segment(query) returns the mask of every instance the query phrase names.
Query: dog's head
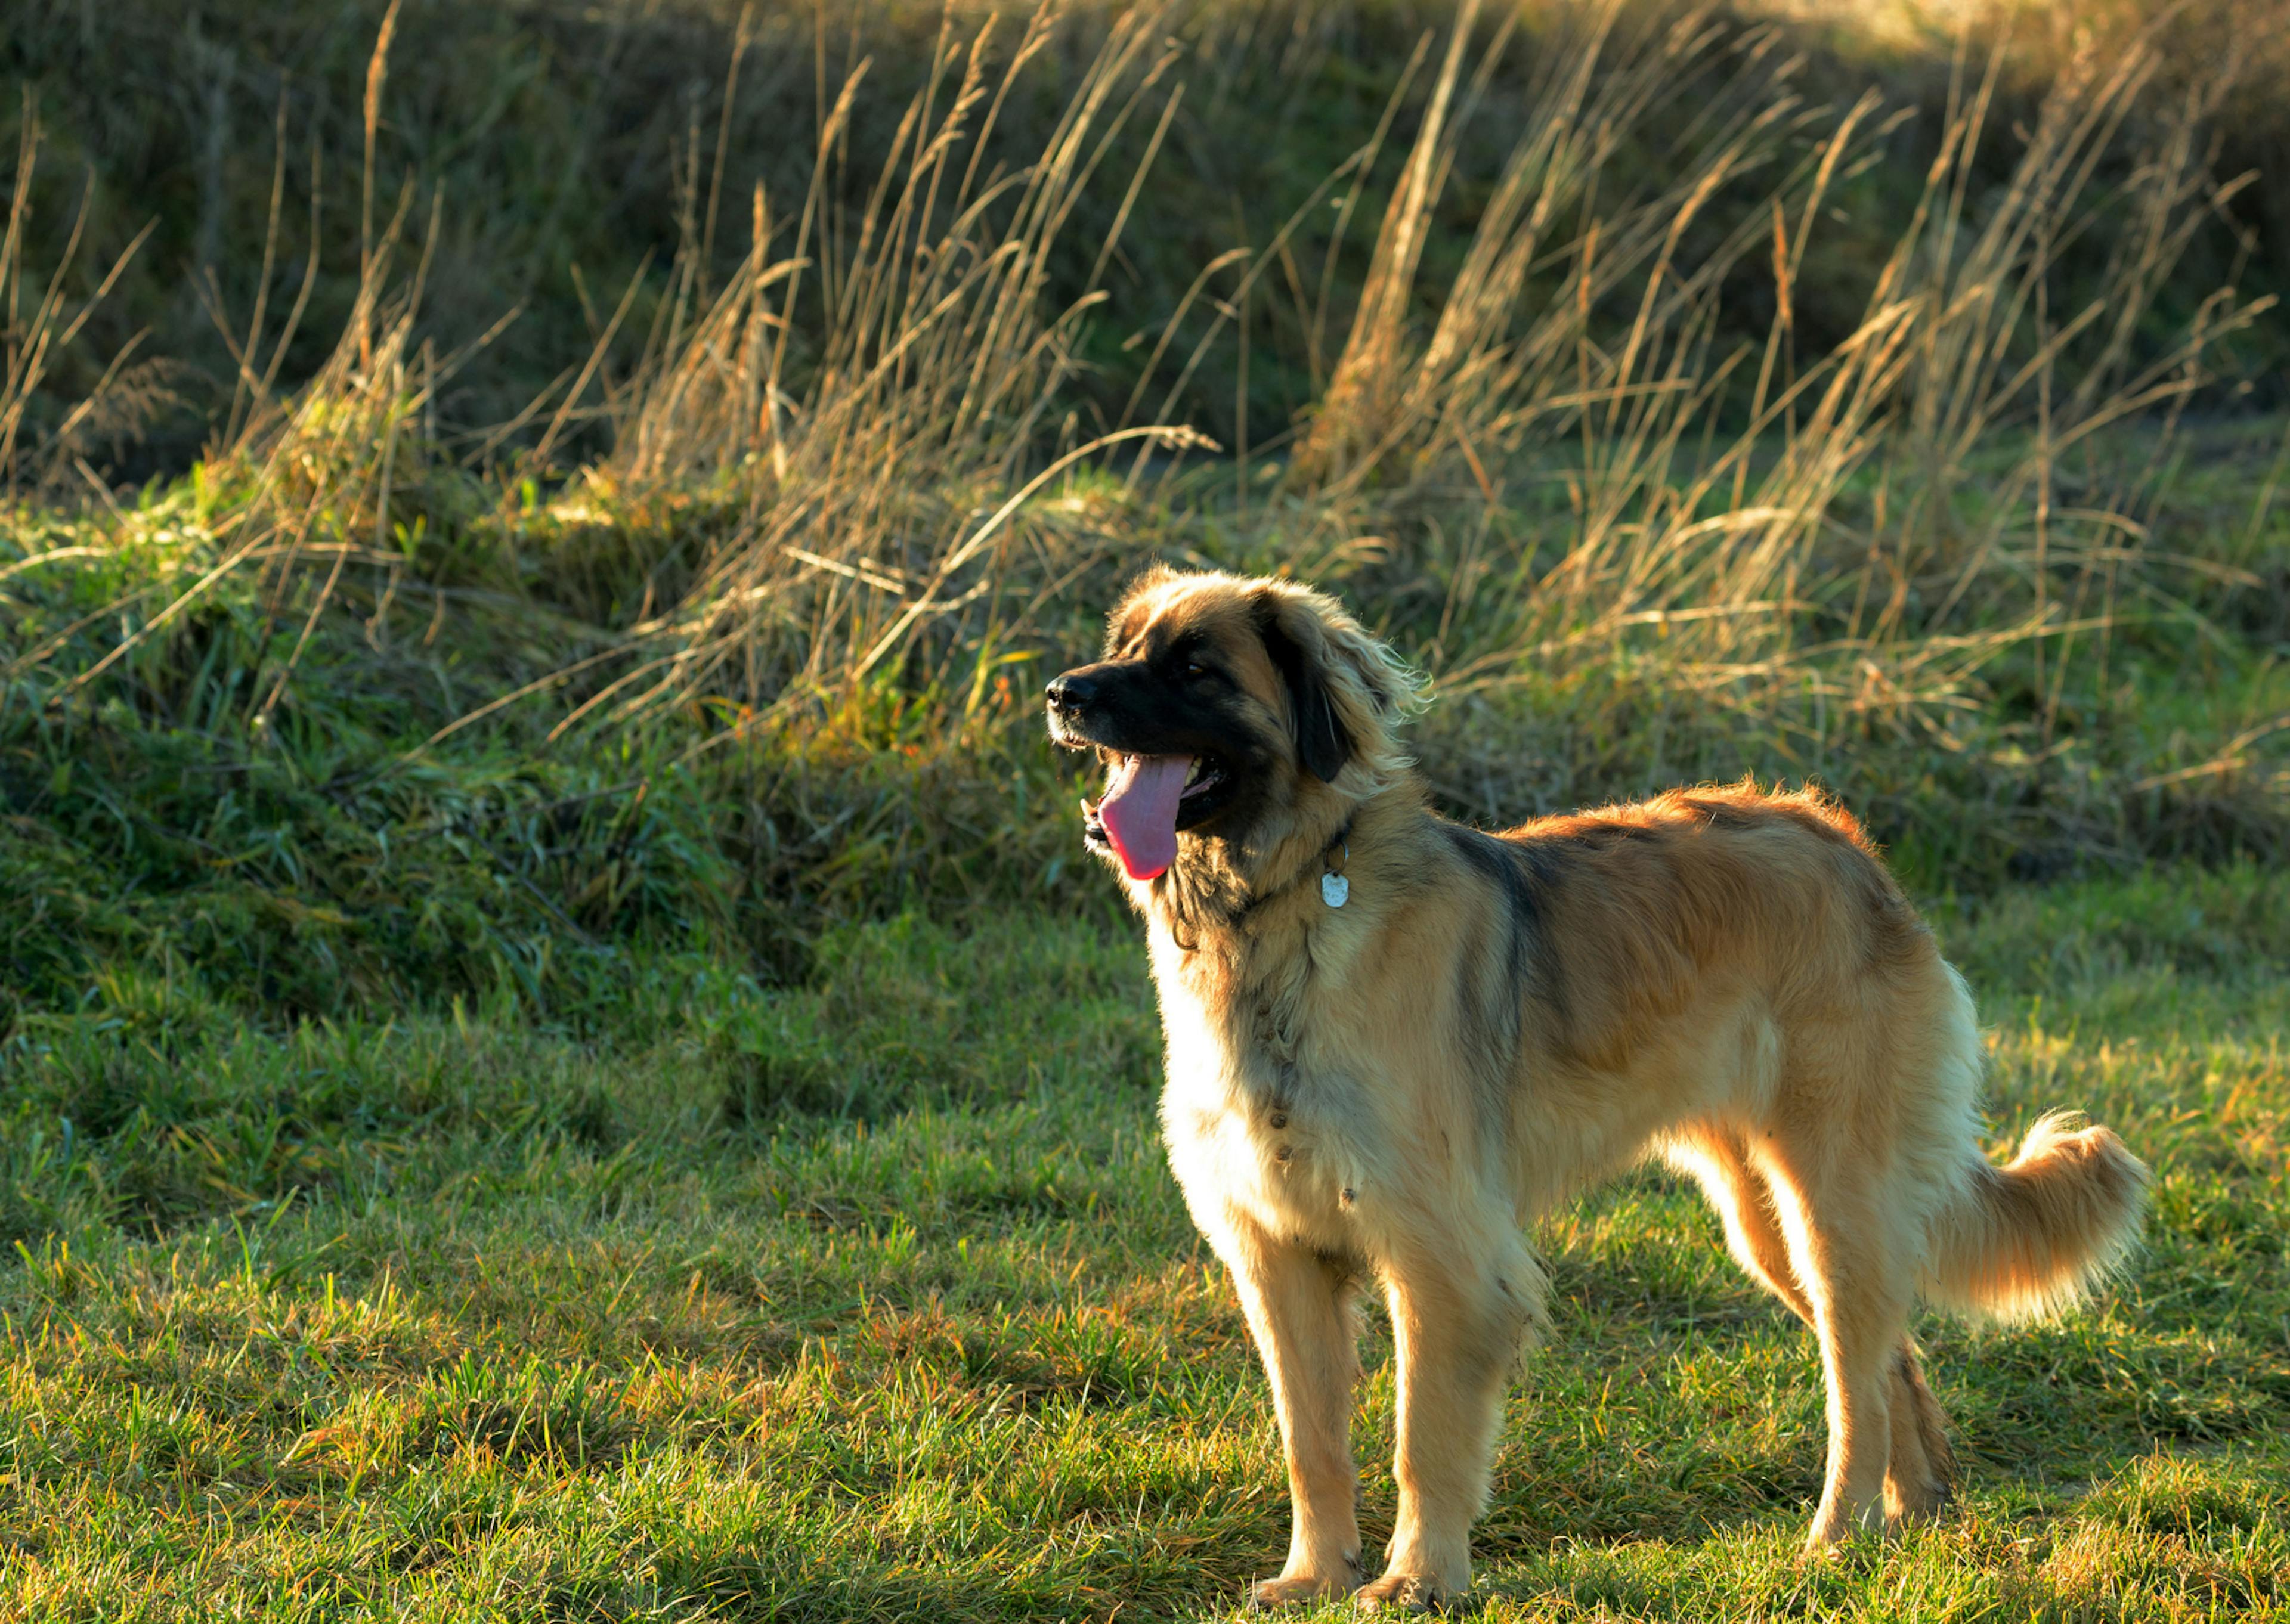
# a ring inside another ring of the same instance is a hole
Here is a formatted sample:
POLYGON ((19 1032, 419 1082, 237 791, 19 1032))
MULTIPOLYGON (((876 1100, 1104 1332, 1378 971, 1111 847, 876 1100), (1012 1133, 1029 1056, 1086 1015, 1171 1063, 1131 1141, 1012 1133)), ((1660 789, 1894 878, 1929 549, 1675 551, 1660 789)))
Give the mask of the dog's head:
POLYGON ((1047 686, 1049 732, 1061 747, 1096 750, 1109 771, 1102 801, 1085 809, 1090 841, 1110 850, 1133 880, 1157 877, 1177 860, 1181 832, 1233 842, 1269 843, 1302 826, 1317 809, 1333 828, 1347 807, 1393 781, 1408 765, 1397 745, 1396 726, 1420 695, 1420 680, 1327 596, 1289 582, 1156 568, 1134 583, 1110 615, 1103 660, 1061 674, 1047 686))

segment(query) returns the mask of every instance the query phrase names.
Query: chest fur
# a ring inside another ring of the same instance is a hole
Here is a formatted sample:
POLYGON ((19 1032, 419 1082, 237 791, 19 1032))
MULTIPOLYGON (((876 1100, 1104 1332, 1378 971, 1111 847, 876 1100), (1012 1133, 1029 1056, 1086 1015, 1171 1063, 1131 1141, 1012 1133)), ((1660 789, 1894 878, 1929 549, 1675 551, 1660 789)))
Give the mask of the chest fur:
POLYGON ((1197 1219, 1213 1236, 1239 1220, 1325 1251, 1345 1251, 1357 1191, 1368 1175, 1374 1127, 1370 1083, 1353 1055, 1328 1041, 1330 1022, 1308 979, 1236 978, 1205 990, 1181 963, 1156 955, 1167 1056, 1161 1116, 1172 1164, 1197 1219))

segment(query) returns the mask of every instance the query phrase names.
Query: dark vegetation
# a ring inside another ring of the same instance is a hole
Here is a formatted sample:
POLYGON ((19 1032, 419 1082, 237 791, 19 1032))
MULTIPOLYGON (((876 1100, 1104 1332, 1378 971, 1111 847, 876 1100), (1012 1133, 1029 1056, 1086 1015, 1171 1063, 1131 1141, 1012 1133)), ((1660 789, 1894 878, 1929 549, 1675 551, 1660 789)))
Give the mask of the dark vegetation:
MULTIPOLYGON (((478 339, 514 309, 516 324, 441 388, 436 414, 455 434, 487 434, 581 361, 626 287, 636 285, 617 359, 625 370, 697 246, 719 285, 746 252, 749 202, 759 184, 785 229, 811 187, 823 108, 863 61, 866 75, 824 203, 857 214, 941 43, 938 8, 901 3, 825 7, 689 0, 595 6, 538 0, 475 7, 416 0, 402 4, 372 162, 379 208, 418 188, 405 241, 431 259, 422 332, 444 355, 478 339)), ((281 374, 296 382, 316 372, 357 300, 364 78, 387 3, 235 6, 28 0, 0 44, 0 79, 26 92, 44 138, 29 257, 43 270, 58 261, 84 189, 89 206, 72 289, 86 294, 132 240, 151 232, 52 386, 52 411, 68 410, 137 334, 148 383, 91 443, 96 463, 124 480, 180 471, 209 444, 236 372, 212 308, 244 317, 260 290, 279 138, 289 298, 294 295, 313 213, 319 244, 308 314, 281 374)), ((1371 228, 1425 112, 1429 73, 1416 52, 1455 18, 1455 0, 1376 0, 1364 4, 1189 4, 1160 19, 1178 46, 1166 74, 1183 84, 1103 284, 1114 300, 1091 328, 1076 404, 1114 420, 1143 356, 1124 341, 1165 321, 1201 270, 1232 248, 1261 249, 1391 112, 1387 156, 1357 216, 1371 228)), ((1980 18, 1960 48, 2006 50, 1988 135, 1967 175, 1975 196, 2000 192, 2080 29, 2099 55, 2158 29, 2158 83, 2102 158, 2094 202, 2137 185, 2141 148, 2190 95, 2217 108, 2195 137, 2217 180, 2252 180, 2191 244, 2152 318, 2160 333, 2230 282, 2254 296, 2290 284, 2290 124, 2276 92, 2289 44, 2265 7, 2214 0, 2162 19, 2130 4, 1980 18)), ((1639 4, 1625 26, 1687 18, 1717 37, 1701 60, 1664 84, 1665 108, 1612 160, 1625 186, 1660 179, 1690 161, 1693 115, 1721 97, 1742 58, 1791 69, 1794 149, 1805 151, 1864 88, 1882 93, 1890 127, 1868 148, 1793 289, 1796 341, 1806 355, 1830 349, 1861 325, 1869 279, 1900 237, 1942 143, 1959 41, 1878 7, 1818 24, 1720 8, 1668 11, 1639 4)), ((1321 392, 1366 267, 1373 232, 1355 228, 1324 298, 1320 275, 1336 225, 1326 207, 1307 212, 1251 306, 1245 403, 1259 441, 1283 431, 1321 392)), ((1529 8, 1509 48, 1490 66, 1426 255, 1426 290, 1446 288, 1563 42, 1584 23, 1560 8, 1529 8)), ((986 161, 1017 168, 1040 155, 1118 7, 1066 7, 1041 63, 1002 110, 986 161)), ((1160 123, 1158 98, 1118 132, 1050 268, 1045 297, 1061 308, 1100 284, 1092 264, 1160 123)), ((1226 343, 1204 358, 1173 414, 1235 444, 1242 347, 1226 343)), ((1720 323, 1730 337, 1761 342, 1776 311, 1769 262, 1750 260, 1734 273, 1720 323)), ((1770 196, 1761 176, 1734 184, 1697 227, 1683 257, 1699 260, 1770 196)), ((2246 336, 2235 367, 2278 406, 2279 338, 2246 336)), ((2062 299, 2094 284, 2110 228, 2102 210, 2099 248, 2062 268, 2062 299)), ((986 22, 981 6, 952 12, 956 42, 986 22)), ((1024 7, 997 21, 1005 50, 1024 29, 1024 7)))
POLYGON ((408 6, 390 19, 340 9, 33 8, 4 44, 31 121, 15 169, 8 530, 0 545, 0 769, 8 1043, 36 1016, 112 1006, 120 980, 198 985, 252 1015, 287 1020, 508 990, 581 1030, 608 1019, 629 947, 666 944, 798 980, 832 920, 1069 895, 1071 785, 1037 742, 1031 694, 1147 556, 1298 571, 1343 589, 1438 682, 1423 760, 1453 810, 1490 821, 1697 776, 1822 777, 1857 805, 1923 885, 1982 886, 2165 856, 2280 855, 2286 556, 2267 397, 2279 179, 2234 176, 2272 33, 2188 12, 2142 39, 2123 16, 2075 57, 2041 26, 1891 43, 1712 12, 1552 10, 1447 36, 1438 7, 1202 8, 1125 20, 1089 8, 996 27, 930 15, 408 6))

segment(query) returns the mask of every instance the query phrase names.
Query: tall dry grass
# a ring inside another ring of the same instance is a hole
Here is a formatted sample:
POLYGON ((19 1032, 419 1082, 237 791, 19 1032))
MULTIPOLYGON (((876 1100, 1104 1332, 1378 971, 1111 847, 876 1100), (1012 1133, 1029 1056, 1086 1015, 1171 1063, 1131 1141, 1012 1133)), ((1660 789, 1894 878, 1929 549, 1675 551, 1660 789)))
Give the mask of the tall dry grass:
MULTIPOLYGON (((853 110, 868 91, 863 60, 827 99, 805 196, 723 197, 721 142, 694 125, 678 163, 685 246, 659 300, 634 283, 598 323, 594 353, 510 422, 449 454, 433 408, 457 361, 424 345, 425 259, 400 251, 413 195, 380 209, 364 176, 359 298, 324 366, 292 392, 277 383, 300 304, 269 331, 270 260, 252 316, 221 322, 238 368, 231 420, 196 481, 199 538, 118 610, 122 636, 59 688, 84 690, 222 589, 257 583, 270 620, 244 720, 268 727, 332 606, 355 606, 378 647, 411 602, 443 615, 438 529, 496 595, 587 615, 553 669, 475 701, 430 742, 519 706, 548 706, 552 734, 663 727, 698 742, 973 755, 1003 772, 1033 726, 1007 675, 1078 645, 1112 586, 1149 555, 1294 571, 1348 587, 1438 682, 1426 763, 1451 803, 1491 818, 1598 789, 1640 769, 1554 765, 1547 729, 1647 731, 1683 717, 1709 740, 1744 730, 1769 759, 1814 764, 1857 740, 1958 755, 1976 749, 1999 669, 2032 668, 2038 719, 2010 741, 2041 772, 2066 695, 2091 688, 2126 618, 2238 566, 2150 536, 2182 409, 2212 382, 2209 356, 2265 309, 2225 290, 2159 343, 2158 292, 2238 182, 2212 177, 2206 134, 2236 84, 2230 63, 2162 97, 2152 38, 2070 56, 2027 129, 1995 127, 2003 53, 1964 54, 1910 223, 1867 276, 1858 327, 1833 346, 1802 341, 1795 305, 1831 212, 1900 152, 1895 117, 1870 96, 1838 108, 1812 99, 1784 33, 1702 9, 1591 0, 1545 20, 1531 99, 1452 276, 1430 283, 1426 254, 1453 213, 1459 149, 1517 29, 1466 4, 1354 153, 1270 241, 1208 263, 1173 309, 1120 314, 1105 279, 1183 92, 1165 9, 1129 12, 1106 30, 1040 150, 1011 161, 997 127, 1064 34, 1051 5, 1013 32, 943 22, 929 76, 865 186, 851 186, 853 110), (1253 312, 1285 297, 1299 328, 1342 336, 1306 420, 1225 458, 1183 423, 1159 420, 1212 345, 1248 344, 1253 312), (1088 418, 1075 384, 1093 324, 1117 318, 1148 357, 1123 419, 1088 418), (1332 299, 1333 256, 1383 198, 1352 306, 1332 299), (1317 279, 1293 263, 1296 221, 1325 208, 1340 223, 1317 279), (749 249, 719 284, 711 244, 744 212, 749 249), (1762 343, 1727 341, 1744 296, 1774 311, 1762 343), (1077 236, 1085 198, 1115 196, 1109 231, 1077 236), (2101 211, 2113 212, 2103 264, 2077 259, 2101 211), (1974 184, 1998 146, 2014 149, 2006 186, 1974 184), (1131 126, 1147 132, 1141 164, 1109 165, 1131 126)), ((387 24, 366 76, 369 147, 388 83, 387 24)))
MULTIPOLYGON (((697 259, 683 266, 660 334, 613 405, 615 449, 592 476, 593 487, 624 495, 703 488, 728 508, 679 600, 632 628, 652 652, 590 695, 564 719, 569 727, 593 712, 629 718, 707 694, 725 695, 751 713, 867 680, 888 666, 924 683, 942 674, 945 652, 962 644, 988 664, 1000 628, 1027 620, 1046 577, 1074 566, 1053 533, 1016 521, 1026 503, 1071 467, 1133 441, 1181 447, 1201 440, 1181 426, 1131 426, 1085 437, 1064 400, 1079 325, 1106 296, 1093 286, 1061 309, 1045 297, 1077 200, 1093 184, 1125 185, 1132 201, 1147 172, 1100 180, 1105 156, 1130 119, 1152 114, 1172 62, 1165 7, 1133 11, 1114 24, 1038 157, 1012 172, 986 163, 997 117, 1033 61, 1055 38, 1056 12, 1036 10, 998 68, 991 22, 965 38, 947 20, 932 82, 908 108, 857 218, 830 219, 852 106, 865 86, 865 62, 845 81, 818 135, 813 187, 785 235, 759 188, 751 202, 750 250, 719 295, 707 300, 697 259), (790 382, 789 353, 801 344, 806 383, 790 382)), ((1125 208, 1093 251, 1093 284, 1115 250, 1125 208)))
POLYGON ((150 232, 148 225, 117 254, 89 295, 75 303, 70 291, 89 212, 89 192, 84 188, 56 262, 44 276, 36 276, 26 261, 41 137, 37 117, 28 97, 21 110, 4 227, 0 228, 0 501, 23 492, 52 492, 63 476, 84 473, 83 431, 101 419, 114 400, 137 347, 132 342, 112 357, 92 388, 53 424, 39 423, 34 412, 51 370, 127 268, 150 232))
MULTIPOLYGON (((430 517, 417 499, 450 462, 435 428, 436 391, 465 356, 438 355, 419 331, 429 265, 426 254, 404 266, 406 225, 417 200, 409 188, 377 226, 369 168, 363 206, 360 284, 347 321, 313 375, 292 389, 281 385, 282 366, 302 326, 315 266, 306 262, 283 316, 270 301, 286 226, 282 212, 288 148, 281 132, 259 296, 242 325, 225 310, 210 281, 201 290, 235 364, 230 410, 182 500, 158 516, 125 513, 90 475, 123 545, 143 546, 158 532, 168 544, 144 549, 151 565, 126 596, 101 611, 122 628, 100 656, 64 676, 48 700, 61 704, 181 625, 219 593, 252 588, 264 604, 264 660, 244 724, 260 736, 270 724, 324 615, 352 571, 370 591, 369 637, 377 636, 419 552, 430 517)), ((370 142, 380 115, 395 5, 373 49, 364 113, 370 142)), ((12 676, 42 662, 82 628, 76 625, 18 656, 12 676)), ((30 174, 30 134, 19 175, 30 174)), ((69 420, 56 437, 68 444, 69 420)))
MULTIPOLYGON (((1808 124, 1768 34, 1729 41, 1743 66, 1683 137, 1699 157, 1672 190, 1639 197, 1602 188, 1605 155, 1675 122, 1661 96, 1720 36, 1693 12, 1631 37, 1627 7, 1592 8, 1571 51, 1545 59, 1549 84, 1436 317, 1414 322, 1417 246, 1432 228, 1455 142, 1449 108, 1469 104, 1464 32, 1455 34, 1385 221, 1365 293, 1332 386, 1290 470, 1304 569, 1341 571, 1363 531, 1391 532, 1390 509, 1460 488, 1500 506, 1505 477, 1563 477, 1568 503, 1546 536, 1490 553, 1483 527, 1461 547, 1399 553, 1379 536, 1374 580, 1438 602, 1428 659, 1450 700, 1550 687, 1554 672, 1633 660, 1723 710, 1782 724, 1812 755, 1838 739, 1924 734, 1955 750, 1998 661, 2024 655, 2040 694, 2037 750, 2050 747, 2071 673, 2088 679, 2126 607, 2174 609, 2189 578, 2249 581, 2230 561, 2152 546, 2146 523, 2172 474, 2182 412, 2215 379, 2213 355, 2272 306, 2222 288, 2164 342, 2155 341, 2156 301, 2195 235, 2249 181, 2211 175, 2206 136, 2237 84, 2226 69, 2166 99, 2151 95, 2163 60, 2150 36, 2068 58, 2030 131, 1998 132, 1992 107, 2005 54, 1959 62, 1944 130, 1910 225, 1874 276, 1858 330, 1819 354, 1797 345, 1791 300, 1838 188, 1882 156, 1889 123, 1871 99, 1825 121, 1792 166, 1784 136, 1808 124), (1766 233, 1739 228, 1690 255, 1680 251, 1701 207, 1750 174, 1770 186, 1766 233), (1718 313, 1744 275, 1769 276, 1777 315, 1762 348, 1720 350, 1718 313), (2007 185, 1974 205, 1973 169, 2000 140, 2019 145, 2007 185), (2114 216, 2105 262, 2062 274, 2103 212, 2114 216), (2130 172, 2105 174, 2135 113, 2146 127, 2130 172), (2124 460, 2118 429, 2137 422, 2140 454, 2124 460)), ((1551 787, 1478 769, 1449 791, 1488 817, 1541 801, 1551 787)), ((1465 705, 1454 725, 1463 734, 1489 726, 1486 709, 1465 705)))
MULTIPOLYGON (((1836 188, 1880 157, 1891 123, 1871 97, 1841 111, 1807 108, 1776 32, 1728 30, 1710 10, 1659 12, 1613 3, 1585 7, 1542 52, 1533 107, 1456 274, 1427 318, 1418 276, 1465 123, 1511 35, 1462 8, 1376 234, 1369 274, 1328 386, 1283 472, 1283 562, 1341 573, 1349 540, 1434 492, 1462 486, 1499 507, 1506 475, 1564 467, 1573 508, 1562 544, 1512 557, 1501 592, 1482 590, 1490 560, 1446 574, 1435 660, 1451 694, 1484 691, 1650 633, 1677 681, 1736 689, 1810 688, 1842 718, 1862 710, 1943 724, 1989 659, 2022 642, 2046 650, 2054 695, 2077 651, 2098 658, 2181 404, 2207 383, 2212 348, 2266 308, 2222 292, 2172 343, 2130 368, 2131 341, 2194 232, 2239 186, 2210 179, 2201 137, 2233 83, 2225 74, 2160 109, 2135 172, 2095 200, 2094 182, 2161 63, 2150 41, 2066 62, 1996 208, 1968 212, 2003 56, 1966 63, 1913 222, 1875 276, 1859 330, 1823 354, 1797 352, 1791 297, 1836 188), (2155 452, 2089 501, 2049 500, 2066 460, 2112 424, 2151 417, 2155 452), (2138 216, 2073 308, 2054 309, 2049 291, 2100 207, 2138 216), (1713 340, 1724 301, 1750 273, 1770 275, 1778 313, 1761 351, 1722 353, 1713 340), (1692 156, 1666 188, 1633 190, 1615 155, 1650 141, 1692 156), (1714 198, 1747 184, 1767 188, 1766 205, 1711 242, 1693 234, 1714 198), (1723 53, 1720 90, 1681 122, 1664 94, 1723 53)), ((1089 559, 1018 548, 1010 519, 1058 474, 1127 437, 1174 438, 1172 425, 1130 425, 1046 454, 1074 324, 1099 295, 1053 314, 1040 309, 1041 269, 1087 172, 1082 141, 1158 29, 1149 17, 1116 30, 1042 162, 1005 181, 1017 201, 998 217, 965 170, 943 236, 927 232, 937 193, 958 154, 983 147, 965 119, 988 99, 981 37, 947 52, 952 98, 912 107, 853 243, 814 238, 824 186, 806 200, 791 256, 771 258, 760 198, 757 250, 715 306, 647 363, 618 406, 621 448, 605 470, 618 484, 732 478, 744 506, 676 611, 637 629, 669 645, 587 702, 634 710, 720 684, 752 708, 867 679, 927 628, 977 654, 1038 629, 1045 596, 1106 584, 1089 559), (780 383, 803 292, 816 284, 818 364, 800 404, 780 383), (965 515, 933 505, 993 491, 965 515)), ((1236 304, 1259 295, 1278 243, 1225 269, 1236 304)), ((1005 70, 1003 94, 1047 31, 1038 16, 1005 70)), ((849 85, 820 140, 823 174, 849 108, 849 85)), ((1141 72, 1115 125, 1160 81, 1166 56, 1141 72)))

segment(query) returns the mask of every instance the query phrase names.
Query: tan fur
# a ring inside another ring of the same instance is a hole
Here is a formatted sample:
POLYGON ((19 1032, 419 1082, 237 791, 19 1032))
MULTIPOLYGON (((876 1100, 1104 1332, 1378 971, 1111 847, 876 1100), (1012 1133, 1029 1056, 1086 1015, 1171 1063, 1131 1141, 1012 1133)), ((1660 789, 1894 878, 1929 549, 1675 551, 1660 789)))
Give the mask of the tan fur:
POLYGON ((1295 1524, 1285 1570, 1255 1591, 1261 1602, 1336 1594, 1359 1583, 1348 1393, 1355 1371, 1350 1292, 1371 1283, 1385 1293, 1397 1340, 1398 1512, 1383 1577, 1359 1590, 1363 1604, 1433 1604, 1469 1587, 1469 1527, 1483 1501, 1508 1368, 1542 1318, 1546 1281, 1523 1236, 1532 1220, 1585 1183, 1660 1155, 1708 1190, 1743 1268, 1817 1332, 1829 1393, 1828 1471, 1808 1545, 1934 1511, 1947 1499, 1953 1462, 1906 1327, 1918 1291, 1950 1306, 2010 1315, 2062 1306, 2131 1242, 2146 1171, 2108 1131, 2040 1123, 2010 1168, 1988 1164, 1974 1136, 1982 1054, 1970 996, 1849 816, 1818 793, 1709 787, 1523 826, 1497 838, 1459 830, 1431 812, 1397 740, 1415 680, 1328 597, 1287 583, 1157 572, 1141 580, 1110 620, 1109 660, 1138 660, 1174 628, 1205 633, 1269 724, 1295 708, 1266 644, 1273 628, 1306 653, 1351 745, 1333 783, 1287 765, 1245 834, 1181 833, 1177 864, 1157 880, 1123 883, 1146 921, 1167 1043, 1163 1118, 1172 1164, 1197 1221, 1230 1269, 1268 1372, 1286 1451, 1295 1524), (1333 846, 1351 887, 1346 907, 1327 907, 1316 883, 1333 846))

